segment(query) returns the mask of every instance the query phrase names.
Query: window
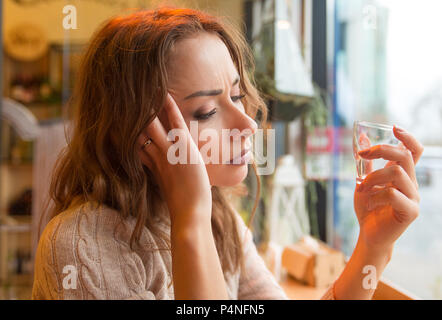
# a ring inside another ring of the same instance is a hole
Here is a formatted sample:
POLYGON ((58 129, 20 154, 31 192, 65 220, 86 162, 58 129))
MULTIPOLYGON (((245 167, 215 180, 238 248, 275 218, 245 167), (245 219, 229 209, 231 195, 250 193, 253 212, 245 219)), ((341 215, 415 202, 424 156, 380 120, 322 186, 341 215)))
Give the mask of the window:
MULTIPOLYGON (((360 0, 351 1, 337 0, 329 18, 333 19, 335 27, 327 33, 334 38, 333 63, 333 73, 336 89, 335 93, 334 124, 345 128, 351 128, 353 121, 359 119, 402 126, 411 132, 425 145, 426 149, 416 169, 420 186, 421 204, 421 214, 397 242, 392 259, 382 276, 424 299, 442 299, 442 217, 440 213, 442 206, 442 186, 440 182, 442 177, 442 58, 442 43, 437 40, 436 32, 442 28, 442 21, 439 16, 442 11, 442 2, 435 0, 380 1, 360 0)), ((353 178, 340 178, 335 183, 334 198, 334 244, 350 254, 357 239, 358 227, 352 204, 355 182, 353 178)), ((339 157, 339 168, 354 166, 350 157, 347 163, 339 157)))

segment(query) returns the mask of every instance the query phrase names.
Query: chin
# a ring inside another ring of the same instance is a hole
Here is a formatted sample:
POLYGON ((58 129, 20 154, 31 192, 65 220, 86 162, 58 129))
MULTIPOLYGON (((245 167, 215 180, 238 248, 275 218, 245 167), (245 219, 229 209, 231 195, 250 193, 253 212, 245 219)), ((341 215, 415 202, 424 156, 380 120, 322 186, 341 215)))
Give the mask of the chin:
MULTIPOLYGON (((212 186, 227 187, 231 187, 237 185, 243 181, 247 177, 248 171, 248 164, 247 164, 237 166, 235 165, 222 165, 212 171, 215 171, 208 175, 212 186)), ((209 169, 209 172, 213 170, 209 169)))

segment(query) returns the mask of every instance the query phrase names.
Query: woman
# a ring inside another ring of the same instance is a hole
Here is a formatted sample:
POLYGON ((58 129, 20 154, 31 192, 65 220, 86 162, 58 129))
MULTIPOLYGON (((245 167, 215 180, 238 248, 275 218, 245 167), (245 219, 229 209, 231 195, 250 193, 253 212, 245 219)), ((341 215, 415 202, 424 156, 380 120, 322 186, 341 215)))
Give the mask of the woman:
MULTIPOLYGON (((288 299, 257 253, 251 234, 238 214, 229 204, 229 189, 240 184, 246 176, 250 141, 258 126, 254 119, 259 116, 264 127, 266 117, 265 106, 249 77, 253 70, 250 51, 240 34, 211 16, 195 10, 162 8, 154 11, 142 11, 110 20, 95 34, 83 61, 76 89, 72 139, 57 164, 50 190, 54 205, 49 223, 41 236, 37 250, 33 294, 33 299, 288 299), (222 149, 203 154, 204 143, 190 134, 189 128, 197 123, 199 133, 211 129, 211 138, 222 149), (185 159, 199 160, 190 164, 172 162, 177 143, 185 146, 185 159), (220 133, 229 128, 234 134, 227 137, 220 133), (173 131, 179 132, 178 139, 169 133, 173 131), (219 161, 207 162, 207 156, 219 161)), ((354 252, 341 276, 326 292, 323 299, 370 299, 374 290, 362 287, 365 265, 376 267, 378 280, 390 257, 394 242, 418 215, 418 196, 414 165, 422 153, 422 147, 411 135, 396 128, 395 134, 405 147, 374 147, 361 156, 369 158, 381 157, 392 161, 390 166, 368 176, 355 192, 355 208, 360 224, 360 236, 354 252)))

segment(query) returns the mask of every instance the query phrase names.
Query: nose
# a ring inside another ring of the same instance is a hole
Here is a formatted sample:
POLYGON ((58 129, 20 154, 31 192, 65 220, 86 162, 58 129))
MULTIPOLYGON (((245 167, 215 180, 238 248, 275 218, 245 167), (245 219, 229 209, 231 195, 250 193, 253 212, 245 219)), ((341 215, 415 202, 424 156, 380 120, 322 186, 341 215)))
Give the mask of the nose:
POLYGON ((244 138, 246 139, 253 135, 257 132, 258 128, 256 121, 246 114, 243 106, 239 107, 235 105, 235 106, 231 108, 230 125, 228 126, 232 129, 239 129, 239 135, 235 138, 244 138))
POLYGON ((241 130, 244 131, 248 131, 248 133, 245 133, 245 138, 247 138, 254 135, 257 132, 258 126, 255 120, 253 119, 244 112, 243 115, 245 119, 244 118, 245 125, 245 129, 248 129, 246 130, 241 130))

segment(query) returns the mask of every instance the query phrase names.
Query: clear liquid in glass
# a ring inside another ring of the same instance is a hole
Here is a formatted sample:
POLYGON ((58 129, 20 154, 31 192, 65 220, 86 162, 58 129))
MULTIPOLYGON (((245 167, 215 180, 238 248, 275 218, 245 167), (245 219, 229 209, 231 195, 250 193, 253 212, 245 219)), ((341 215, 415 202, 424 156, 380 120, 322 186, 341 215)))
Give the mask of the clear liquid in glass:
POLYGON ((356 163, 357 175, 356 182, 359 184, 364 180, 369 173, 384 168, 389 161, 384 159, 377 159, 367 160, 359 156, 358 152, 367 149, 376 145, 390 145, 395 146, 399 144, 399 142, 394 135, 392 126, 391 126, 363 121, 357 121, 354 123, 353 134, 353 152, 356 163))

